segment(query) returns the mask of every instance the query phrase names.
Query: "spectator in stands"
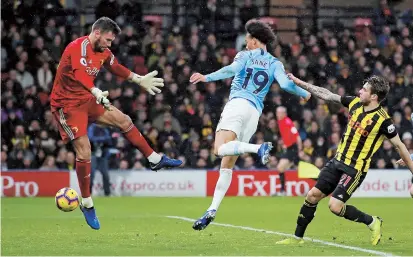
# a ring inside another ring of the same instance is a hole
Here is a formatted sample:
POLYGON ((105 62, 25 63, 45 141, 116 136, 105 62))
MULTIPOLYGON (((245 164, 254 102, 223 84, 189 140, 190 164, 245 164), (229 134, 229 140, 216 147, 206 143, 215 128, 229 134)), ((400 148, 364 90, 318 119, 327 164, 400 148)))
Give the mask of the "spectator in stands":
POLYGON ((1 171, 5 171, 8 170, 8 162, 7 164, 8 159, 8 155, 6 151, 1 151, 1 161, 0 165, 1 165, 0 167, 1 171))
MULTIPOLYGON (((24 169, 24 163, 23 161, 25 153, 25 149, 24 151, 19 143, 18 145, 16 145, 10 153, 10 158, 8 159, 8 163, 7 165, 9 169, 24 169)), ((27 151, 26 152, 27 154, 27 151)))
POLYGON ((129 163, 126 159, 122 159, 120 162, 119 167, 120 170, 128 170, 129 168, 129 163))
POLYGON ((55 161, 56 165, 58 169, 68 169, 68 165, 66 161, 68 150, 67 152, 66 148, 63 147, 59 149, 58 154, 55 161))
POLYGON ((213 163, 209 149, 205 148, 202 148, 200 151, 199 157, 200 157, 198 161, 201 160, 205 163, 204 168, 210 169, 213 168, 213 163))
POLYGON ((379 6, 375 11, 374 23, 376 27, 380 27, 384 25, 396 25, 396 19, 394 13, 394 11, 389 6, 387 2, 387 0, 380 0, 379 2, 379 6))
POLYGON ((70 151, 69 151, 66 156, 67 169, 68 168, 70 170, 75 170, 75 164, 76 164, 75 160, 75 156, 74 152, 70 151))
POLYGON ((53 76, 51 71, 49 67, 49 63, 48 62, 44 62, 42 67, 37 70, 37 83, 45 92, 49 92, 50 91, 49 88, 51 85, 53 81, 53 76))
POLYGON ((381 159, 378 159, 376 163, 377 163, 376 166, 377 169, 386 169, 386 161, 384 159, 380 158, 381 159))
POLYGON ((30 141, 30 137, 25 134, 25 128, 21 125, 17 125, 15 128, 15 133, 14 131, 15 136, 13 137, 11 141, 14 148, 19 149, 25 149, 29 148, 30 141))
POLYGON ((385 168, 390 169, 397 168, 398 166, 396 163, 398 159, 400 159, 398 154, 393 148, 389 140, 385 140, 383 143, 383 148, 378 151, 377 156, 378 160, 383 159, 385 168))
POLYGON ((304 140, 303 145, 303 149, 299 153, 300 160, 306 161, 311 163, 313 159, 314 155, 314 149, 312 141, 308 138, 304 140))
POLYGON ((244 162, 242 166, 241 167, 242 169, 247 170, 252 170, 256 169, 255 165, 255 161, 254 161, 253 157, 247 154, 245 158, 244 157, 244 162))
POLYGON ((404 144, 409 148, 407 149, 413 149, 413 137, 411 132, 404 132, 402 135, 402 140, 404 144))
POLYGON ((95 18, 97 19, 104 16, 109 18, 115 21, 118 16, 119 16, 121 8, 117 0, 101 0, 96 7, 95 12, 95 18))
POLYGON ((39 106, 37 105, 35 105, 35 99, 32 97, 27 97, 25 101, 24 100, 23 113, 23 119, 27 125, 28 124, 34 120, 40 120, 41 114, 41 110, 39 106))
POLYGON ((259 17, 259 11, 256 5, 253 4, 251 0, 245 0, 244 3, 244 5, 239 9, 239 13, 241 22, 240 27, 243 29, 247 21, 254 18, 259 17))
POLYGON ((327 158, 330 159, 334 157, 337 151, 340 140, 340 136, 339 133, 333 133, 331 134, 330 143, 330 147, 328 149, 327 154, 327 158))
POLYGON ((57 167, 55 163, 55 157, 50 155, 48 155, 45 160, 43 164, 40 168, 40 170, 57 170, 57 167))
POLYGON ((16 65, 17 74, 16 78, 17 80, 21 85, 23 89, 25 89, 30 86, 34 85, 34 79, 32 75, 27 71, 25 69, 25 64, 22 62, 18 62, 16 65))
POLYGON ((61 34, 56 33, 54 36, 53 41, 54 42, 48 45, 48 50, 50 51, 51 57, 56 65, 60 62, 59 61, 64 49, 64 45, 63 44, 64 42, 62 38, 61 34))
POLYGON ((42 130, 40 133, 40 146, 46 153, 47 154, 53 154, 56 148, 56 140, 52 137, 50 137, 48 131, 46 130, 42 130))

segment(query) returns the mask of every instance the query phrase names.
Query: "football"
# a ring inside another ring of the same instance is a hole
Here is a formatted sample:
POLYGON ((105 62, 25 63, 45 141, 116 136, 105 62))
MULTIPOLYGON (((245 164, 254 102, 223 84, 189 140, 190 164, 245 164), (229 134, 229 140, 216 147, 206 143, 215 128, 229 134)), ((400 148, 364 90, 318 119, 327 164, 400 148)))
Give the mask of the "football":
POLYGON ((68 212, 75 210, 79 205, 79 199, 78 194, 75 190, 71 188, 66 187, 61 189, 56 193, 56 195, 55 200, 57 208, 61 210, 61 211, 68 212))

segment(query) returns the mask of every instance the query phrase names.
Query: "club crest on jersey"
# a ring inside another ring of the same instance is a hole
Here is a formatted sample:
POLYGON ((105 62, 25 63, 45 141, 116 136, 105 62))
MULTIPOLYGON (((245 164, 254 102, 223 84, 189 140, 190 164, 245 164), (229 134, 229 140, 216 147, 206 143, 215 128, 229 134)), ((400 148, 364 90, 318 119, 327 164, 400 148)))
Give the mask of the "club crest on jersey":
POLYGON ((97 67, 92 68, 90 67, 86 67, 86 73, 87 71, 88 75, 93 76, 97 76, 98 72, 99 74, 99 69, 95 68, 97 67))
POLYGON ((79 129, 77 128, 79 127, 74 126, 76 127, 72 127, 71 129, 75 135, 77 133, 79 129))
POLYGON ((85 58, 82 58, 81 57, 80 62, 83 66, 87 66, 87 62, 85 58))

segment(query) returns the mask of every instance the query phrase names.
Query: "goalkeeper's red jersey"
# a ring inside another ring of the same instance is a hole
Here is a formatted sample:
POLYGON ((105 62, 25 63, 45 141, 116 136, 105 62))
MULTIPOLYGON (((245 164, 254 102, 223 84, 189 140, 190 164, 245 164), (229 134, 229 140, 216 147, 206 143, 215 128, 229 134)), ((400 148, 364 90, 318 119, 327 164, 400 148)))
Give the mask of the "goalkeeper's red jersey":
POLYGON ((120 77, 127 78, 130 74, 130 70, 119 64, 117 60, 109 49, 105 49, 104 52, 95 52, 93 49, 88 36, 84 36, 73 41, 68 45, 64 51, 58 66, 51 95, 51 110, 53 112, 60 108, 75 107, 87 101, 93 96, 89 90, 94 86, 94 81, 102 66, 103 66, 111 72, 120 77))

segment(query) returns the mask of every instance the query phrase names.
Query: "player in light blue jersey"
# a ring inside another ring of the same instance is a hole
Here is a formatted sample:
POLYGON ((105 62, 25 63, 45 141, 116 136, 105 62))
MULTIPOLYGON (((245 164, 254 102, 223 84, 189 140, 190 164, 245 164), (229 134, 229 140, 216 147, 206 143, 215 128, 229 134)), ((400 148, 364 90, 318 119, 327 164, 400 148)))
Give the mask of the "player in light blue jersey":
POLYGON ((193 224, 193 230, 203 230, 214 220, 217 210, 228 189, 232 179, 232 170, 239 155, 246 153, 258 154, 261 162, 265 165, 269 159, 272 143, 267 142, 260 145, 248 143, 257 129, 258 121, 263 109, 263 101, 274 80, 278 82, 282 89, 306 99, 310 98, 310 93, 298 87, 286 76, 283 64, 276 58, 267 52, 266 45, 275 40, 275 36, 271 28, 266 24, 256 20, 250 20, 245 26, 247 34, 246 39, 247 50, 237 54, 232 64, 208 75, 196 73, 191 76, 190 81, 195 84, 199 82, 209 82, 234 77, 232 82, 229 100, 225 106, 216 130, 214 149, 214 154, 222 158, 219 178, 217 182, 212 203, 204 215, 193 224))
MULTIPOLYGON (((400 158, 397 162, 397 164, 401 165, 402 166, 406 166, 405 162, 401 159, 400 158)), ((413 196, 413 176, 412 179, 412 184, 410 188, 410 192, 412 198, 413 196)), ((413 125, 413 112, 411 115, 411 121, 413 125)), ((413 161, 413 154, 410 155, 410 156, 413 161)))

